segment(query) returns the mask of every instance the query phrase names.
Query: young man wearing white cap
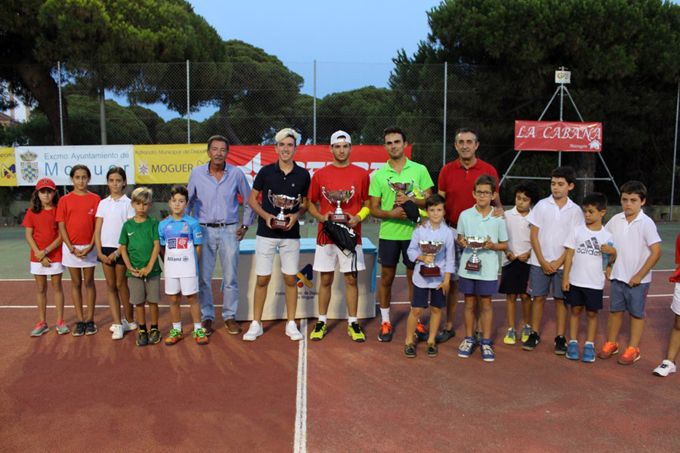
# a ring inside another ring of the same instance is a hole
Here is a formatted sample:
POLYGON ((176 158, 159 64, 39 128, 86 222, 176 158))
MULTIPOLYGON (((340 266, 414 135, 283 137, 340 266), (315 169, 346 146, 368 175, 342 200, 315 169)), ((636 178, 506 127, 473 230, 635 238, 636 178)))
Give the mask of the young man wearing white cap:
POLYGON ((370 183, 368 172, 364 169, 350 163, 349 159, 352 147, 350 135, 342 130, 332 134, 330 150, 333 156, 333 163, 315 172, 312 178, 308 195, 308 212, 319 221, 319 227, 313 269, 320 273, 319 300, 319 318, 310 336, 311 340, 322 340, 327 331, 327 314, 331 296, 331 288, 334 278, 334 273, 337 266, 344 275, 346 287, 345 293, 348 315, 348 335, 356 342, 364 342, 366 337, 358 322, 357 314, 358 306, 358 294, 357 279, 353 272, 366 270, 361 243, 361 222, 370 214, 368 190, 370 183), (323 193, 340 190, 354 193, 348 201, 341 203, 341 209, 347 216, 347 226, 353 229, 359 238, 356 250, 356 266, 353 270, 353 257, 346 256, 322 231, 322 223, 329 219, 338 205, 330 202, 323 193))
POLYGON ((296 145, 298 134, 294 129, 286 128, 279 131, 275 136, 278 161, 261 168, 255 178, 247 203, 255 213, 259 215, 255 254, 257 279, 254 294, 254 318, 247 333, 242 337, 246 341, 253 341, 264 333, 261 321, 275 256, 278 248, 285 289, 287 320, 285 332, 294 342, 304 339, 295 322, 295 316, 298 296, 297 281, 300 247, 300 235, 298 219, 306 210, 306 198, 310 183, 309 171, 295 163, 293 159, 297 149, 296 145), (269 197, 270 194, 298 198, 301 204, 286 210, 285 218, 287 222, 284 228, 275 228, 276 215, 280 212, 279 208, 274 207, 269 197), (257 199, 262 194, 261 205, 257 199))

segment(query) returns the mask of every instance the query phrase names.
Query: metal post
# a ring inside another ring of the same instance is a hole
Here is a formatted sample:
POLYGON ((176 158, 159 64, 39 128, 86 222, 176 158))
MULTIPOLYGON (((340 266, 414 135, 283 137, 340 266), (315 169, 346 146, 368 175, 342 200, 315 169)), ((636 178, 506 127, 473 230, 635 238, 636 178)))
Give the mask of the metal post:
POLYGON ((191 145, 191 139, 190 135, 191 131, 190 118, 190 62, 188 59, 186 62, 186 75, 187 97, 187 143, 191 145))
POLYGON ((59 60, 58 62, 58 85, 59 107, 60 129, 60 145, 63 146, 65 145, 64 140, 64 135, 63 112, 62 94, 61 73, 61 65, 59 60))
POLYGON ((444 62, 444 91, 443 95, 444 99, 443 110, 443 138, 442 161, 442 166, 446 165, 446 155, 447 133, 447 97, 448 67, 448 62, 444 62))
POLYGON ((317 79, 317 63, 314 59, 313 70, 313 144, 316 145, 317 139, 317 79))
MULTIPOLYGON (((560 122, 564 121, 563 120, 563 109, 564 89, 564 84, 560 85, 560 122)), ((560 150, 558 153, 558 167, 561 167, 562 163, 562 153, 560 150)))
POLYGON ((676 161, 678 141, 678 123, 680 119, 680 80, 678 83, 678 92, 676 106, 675 138, 674 145, 673 164, 671 196, 671 203, 670 207, 669 220, 671 221, 673 220, 674 200, 675 180, 676 172, 676 161))

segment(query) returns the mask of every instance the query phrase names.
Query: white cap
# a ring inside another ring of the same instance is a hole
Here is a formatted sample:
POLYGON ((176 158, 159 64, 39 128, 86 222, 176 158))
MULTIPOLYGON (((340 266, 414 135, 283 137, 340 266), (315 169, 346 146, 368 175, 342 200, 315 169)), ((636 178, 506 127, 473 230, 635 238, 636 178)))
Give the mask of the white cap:
POLYGON ((350 144, 351 146, 351 138, 349 134, 341 130, 339 130, 334 133, 333 133, 331 137, 330 144, 331 146, 337 143, 345 142, 350 144))

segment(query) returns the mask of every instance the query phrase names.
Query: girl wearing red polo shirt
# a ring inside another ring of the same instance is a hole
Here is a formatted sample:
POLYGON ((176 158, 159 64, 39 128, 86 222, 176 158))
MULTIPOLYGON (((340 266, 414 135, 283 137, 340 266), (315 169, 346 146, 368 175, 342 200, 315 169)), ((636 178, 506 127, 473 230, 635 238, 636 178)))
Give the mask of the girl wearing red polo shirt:
POLYGON ((62 241, 60 237, 56 220, 56 208, 59 198, 55 184, 49 177, 39 180, 31 197, 30 208, 27 212, 22 223, 26 230, 26 239, 31 249, 30 258, 30 272, 34 275, 38 288, 37 298, 40 322, 31 332, 32 337, 41 336, 49 330, 46 320, 46 307, 47 275, 51 280, 58 320, 56 330, 58 334, 65 334, 70 332, 63 319, 64 303, 63 293, 61 282, 63 270, 61 245, 62 241))
POLYGON ((86 165, 76 165, 71 169, 70 176, 74 186, 74 190, 62 198, 58 206, 56 219, 59 225, 59 230, 63 241, 62 248, 62 264, 69 269, 72 285, 72 298, 78 320, 72 336, 92 335, 98 331, 94 321, 94 311, 96 296, 94 281, 94 274, 97 256, 94 240, 95 216, 100 200, 99 196, 88 191, 87 186, 92 174, 86 165), (82 288, 84 282, 87 304, 87 320, 83 317, 82 288))

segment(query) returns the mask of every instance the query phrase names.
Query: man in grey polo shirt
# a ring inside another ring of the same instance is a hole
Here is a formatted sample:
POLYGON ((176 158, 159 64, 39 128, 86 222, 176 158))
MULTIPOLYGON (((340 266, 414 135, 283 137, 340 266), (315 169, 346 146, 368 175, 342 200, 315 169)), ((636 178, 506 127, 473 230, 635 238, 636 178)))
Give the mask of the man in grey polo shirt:
POLYGON ((235 167, 226 163, 229 147, 226 137, 215 135, 208 140, 208 155, 210 162, 193 169, 188 182, 189 201, 186 213, 194 212, 193 216, 201 224, 203 232, 203 247, 199 259, 199 300, 201 308, 202 324, 207 336, 212 334, 215 316, 212 287, 212 278, 217 256, 219 254, 223 277, 223 306, 222 313, 228 333, 235 335, 241 333, 241 328, 235 321, 239 298, 237 282, 237 274, 239 254, 239 244, 254 219, 254 211, 245 203, 242 226, 238 227, 239 217, 239 207, 238 194, 244 200, 248 199, 251 189, 242 171, 235 167))

